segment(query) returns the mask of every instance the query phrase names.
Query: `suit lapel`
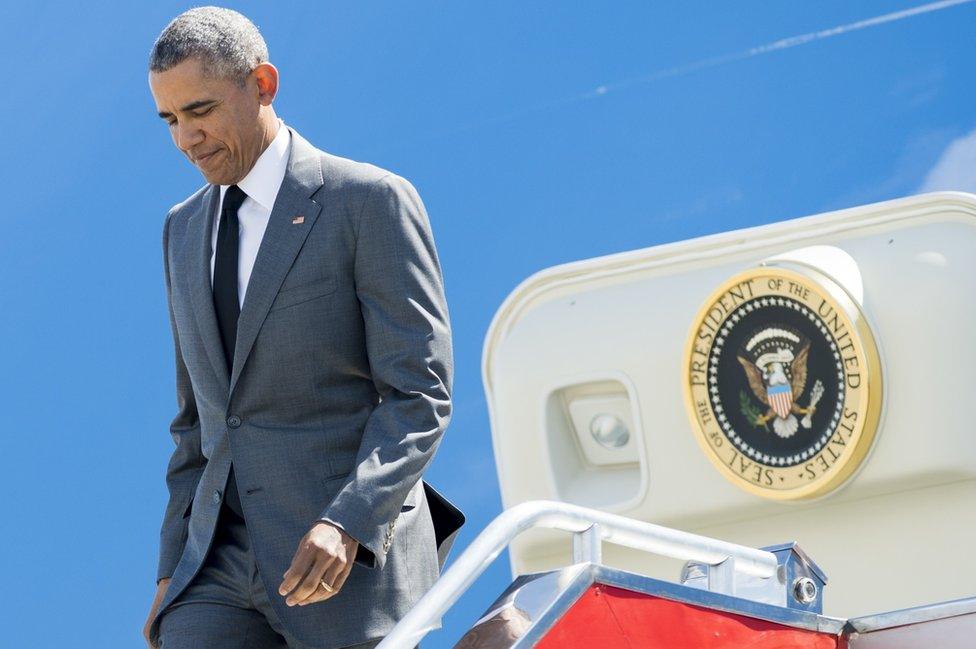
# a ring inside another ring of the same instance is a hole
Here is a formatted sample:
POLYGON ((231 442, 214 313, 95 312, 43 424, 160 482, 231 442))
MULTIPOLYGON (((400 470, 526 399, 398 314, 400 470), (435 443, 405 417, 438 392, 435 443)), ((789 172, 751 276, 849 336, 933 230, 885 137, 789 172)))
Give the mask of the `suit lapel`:
POLYGON ((319 214, 321 206, 310 198, 324 183, 318 152, 310 144, 289 127, 291 134, 291 148, 286 172, 270 215, 268 224, 259 247, 239 318, 234 359, 228 394, 232 394, 259 330, 281 285, 319 214), (292 223, 296 216, 304 216, 302 223, 292 223))
POLYGON ((229 379, 214 306, 210 267, 212 251, 212 229, 220 197, 217 185, 210 185, 205 193, 202 205, 189 219, 187 234, 187 263, 189 287, 193 313, 207 354, 223 389, 227 389, 229 379))

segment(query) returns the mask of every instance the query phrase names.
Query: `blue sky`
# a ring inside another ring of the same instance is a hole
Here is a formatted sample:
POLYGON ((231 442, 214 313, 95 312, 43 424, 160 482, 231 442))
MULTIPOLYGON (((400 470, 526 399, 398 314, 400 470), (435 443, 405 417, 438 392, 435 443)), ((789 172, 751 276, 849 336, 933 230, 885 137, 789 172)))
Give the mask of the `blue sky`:
MULTIPOLYGON (((469 516, 453 557, 501 510, 480 370, 481 347, 490 319, 506 295, 526 276, 550 265, 942 188, 976 190, 976 91, 972 69, 976 4, 966 4, 755 56, 621 87, 613 84, 918 5, 916 1, 735 2, 449 3, 234 2, 261 28, 281 76, 277 113, 314 144, 331 153, 380 165, 411 180, 426 204, 442 262, 454 333, 456 371, 453 420, 427 477, 469 516)), ((6 498, 0 542, 5 576, 0 602, 6 646, 136 647, 153 592, 160 522, 166 498, 164 472, 173 444, 167 429, 175 410, 173 355, 162 276, 161 229, 166 210, 204 182, 171 143, 146 84, 146 58, 153 39, 171 18, 191 4, 160 3, 6 3, 0 5, 7 64, 0 113, 8 141, 0 161, 4 192, 0 246, 0 332, 6 341, 0 383, 4 409, 0 479, 6 498)), ((423 646, 447 648, 509 582, 507 558, 503 555, 446 618, 444 631, 430 636, 423 646)))

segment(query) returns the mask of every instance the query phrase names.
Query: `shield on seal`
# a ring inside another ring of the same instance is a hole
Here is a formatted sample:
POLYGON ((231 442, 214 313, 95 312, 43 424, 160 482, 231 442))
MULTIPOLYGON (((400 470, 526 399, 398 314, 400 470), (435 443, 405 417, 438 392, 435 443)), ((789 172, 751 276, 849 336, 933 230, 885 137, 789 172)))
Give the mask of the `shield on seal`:
POLYGON ((778 384, 767 387, 767 397, 769 405, 780 418, 785 419, 790 413, 793 399, 792 388, 789 384, 778 384))

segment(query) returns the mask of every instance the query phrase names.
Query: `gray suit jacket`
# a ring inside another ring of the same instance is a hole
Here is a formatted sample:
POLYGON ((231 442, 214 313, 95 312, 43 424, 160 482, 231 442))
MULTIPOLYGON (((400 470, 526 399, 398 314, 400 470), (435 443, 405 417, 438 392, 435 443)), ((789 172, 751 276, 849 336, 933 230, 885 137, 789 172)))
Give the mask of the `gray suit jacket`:
POLYGON ((219 200, 219 187, 208 184, 168 212, 163 235, 165 278, 175 350, 178 411, 169 428, 176 445, 165 474, 170 496, 163 520, 157 578, 173 578, 150 630, 156 642, 159 616, 199 571, 210 545, 229 469, 233 465, 258 571, 281 620, 299 640, 313 647, 340 647, 385 634, 436 580, 464 515, 420 478, 433 457, 450 418, 453 363, 450 326, 440 266, 425 208, 411 183, 381 168, 324 153, 291 129, 292 145, 287 170, 256 258, 239 318, 233 369, 228 377, 213 304, 210 274, 211 230, 219 200), (276 590, 303 536, 318 518, 338 522, 361 546, 342 591, 328 600, 303 607, 288 607, 276 590))

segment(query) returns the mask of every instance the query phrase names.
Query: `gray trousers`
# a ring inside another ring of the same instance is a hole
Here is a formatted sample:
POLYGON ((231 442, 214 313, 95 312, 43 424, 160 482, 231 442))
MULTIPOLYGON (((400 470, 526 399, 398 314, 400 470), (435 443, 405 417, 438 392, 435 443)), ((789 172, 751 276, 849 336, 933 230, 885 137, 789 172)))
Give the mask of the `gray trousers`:
MULTIPOLYGON (((215 537, 203 566, 193 580, 162 614, 159 625, 159 648, 164 649, 307 649, 307 645, 300 643, 286 630, 269 602, 252 553, 244 520, 224 503, 220 509, 215 537)), ((375 638, 365 643, 354 645, 353 649, 373 649, 383 638, 375 638)))

